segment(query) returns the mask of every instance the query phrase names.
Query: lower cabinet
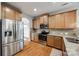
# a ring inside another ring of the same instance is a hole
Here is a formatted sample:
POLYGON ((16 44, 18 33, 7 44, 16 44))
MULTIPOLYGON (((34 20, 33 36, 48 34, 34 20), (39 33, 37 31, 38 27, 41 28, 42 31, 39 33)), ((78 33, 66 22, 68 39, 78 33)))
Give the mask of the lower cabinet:
POLYGON ((55 47, 53 46, 55 46, 54 42, 55 44, 54 39, 55 39, 54 36, 48 35, 47 38, 47 45, 55 47))
POLYGON ((58 36, 48 35, 47 38, 47 45, 50 46, 54 47, 55 48, 59 49, 63 51, 65 51, 65 47, 63 39, 63 37, 58 36))
POLYGON ((32 37, 31 35, 32 39, 31 37, 32 41, 37 42, 39 42, 38 33, 32 33, 32 37))
POLYGON ((59 48, 57 49, 62 49, 62 37, 58 37, 54 36, 54 47, 59 48))

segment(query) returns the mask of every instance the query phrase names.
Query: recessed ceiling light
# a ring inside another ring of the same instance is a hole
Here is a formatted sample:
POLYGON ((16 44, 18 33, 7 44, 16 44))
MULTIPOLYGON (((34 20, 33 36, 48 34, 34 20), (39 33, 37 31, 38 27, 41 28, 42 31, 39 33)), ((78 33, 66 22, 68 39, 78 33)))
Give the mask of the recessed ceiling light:
POLYGON ((32 10, 37 11, 37 9, 35 8, 32 10))

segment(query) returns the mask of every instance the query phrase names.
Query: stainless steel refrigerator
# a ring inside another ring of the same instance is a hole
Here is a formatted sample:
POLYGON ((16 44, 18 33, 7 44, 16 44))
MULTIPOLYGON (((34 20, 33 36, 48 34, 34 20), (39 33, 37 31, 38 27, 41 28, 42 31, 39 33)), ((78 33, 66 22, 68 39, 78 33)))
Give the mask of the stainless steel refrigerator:
POLYGON ((5 19, 7 20, 2 20, 2 42, 1 40, 2 44, 1 47, 2 47, 1 51, 2 51, 1 55, 4 56, 10 56, 14 55, 23 49, 24 43, 24 39, 23 35, 25 34, 23 34, 24 28, 23 30, 24 27, 22 22, 20 21, 11 20, 5 19))

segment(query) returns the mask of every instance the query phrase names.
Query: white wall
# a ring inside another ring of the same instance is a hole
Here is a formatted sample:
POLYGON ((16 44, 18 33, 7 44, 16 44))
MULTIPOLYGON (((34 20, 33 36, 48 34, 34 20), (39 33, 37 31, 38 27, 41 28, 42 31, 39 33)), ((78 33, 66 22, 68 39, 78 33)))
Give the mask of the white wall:
POLYGON ((24 40, 29 40, 30 42, 30 32, 32 24, 32 18, 28 16, 24 16, 23 15, 22 20, 24 23, 24 40))

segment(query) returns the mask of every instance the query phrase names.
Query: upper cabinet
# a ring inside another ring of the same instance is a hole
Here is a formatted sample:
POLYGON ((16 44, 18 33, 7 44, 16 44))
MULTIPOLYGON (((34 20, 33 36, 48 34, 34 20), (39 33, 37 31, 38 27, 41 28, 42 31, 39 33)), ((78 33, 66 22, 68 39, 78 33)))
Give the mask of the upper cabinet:
POLYGON ((44 15, 43 18, 44 24, 48 24, 48 15, 44 15))
POLYGON ((16 12, 16 20, 21 21, 22 17, 22 14, 20 12, 16 12))
POLYGON ((40 24, 43 24, 44 23, 44 19, 42 15, 39 20, 40 20, 40 24))
POLYGON ((72 11, 70 12, 64 13, 65 17, 64 21, 65 19, 65 28, 76 28, 76 11, 72 11))
POLYGON ((49 28, 52 29, 50 28, 59 29, 72 29, 76 28, 76 11, 70 11, 68 12, 62 13, 50 16, 49 17, 49 28))
POLYGON ((48 24, 48 15, 44 15, 39 17, 40 19, 40 24, 48 24))
POLYGON ((15 17, 16 15, 14 10, 8 7, 5 7, 4 10, 5 13, 4 18, 7 19, 15 20, 16 18, 15 17))
POLYGON ((48 23, 50 29, 53 28, 55 28, 56 20, 54 19, 56 19, 54 15, 53 16, 49 16, 48 23))
POLYGON ((40 16, 36 18, 32 21, 33 25, 32 24, 33 28, 38 29, 40 28, 40 24, 48 24, 48 15, 42 15, 44 16, 40 16))
POLYGON ((32 24, 33 22, 32 26, 33 24, 33 28, 37 28, 37 24, 36 19, 33 19, 32 24))
POLYGON ((6 19, 13 20, 21 20, 22 16, 20 15, 22 15, 20 11, 16 8, 6 3, 2 3, 1 6, 2 9, 1 10, 2 13, 1 14, 2 19, 6 19))
POLYGON ((56 30, 58 28, 64 28, 64 14, 57 14, 55 17, 56 21, 55 19, 55 26, 56 30))

